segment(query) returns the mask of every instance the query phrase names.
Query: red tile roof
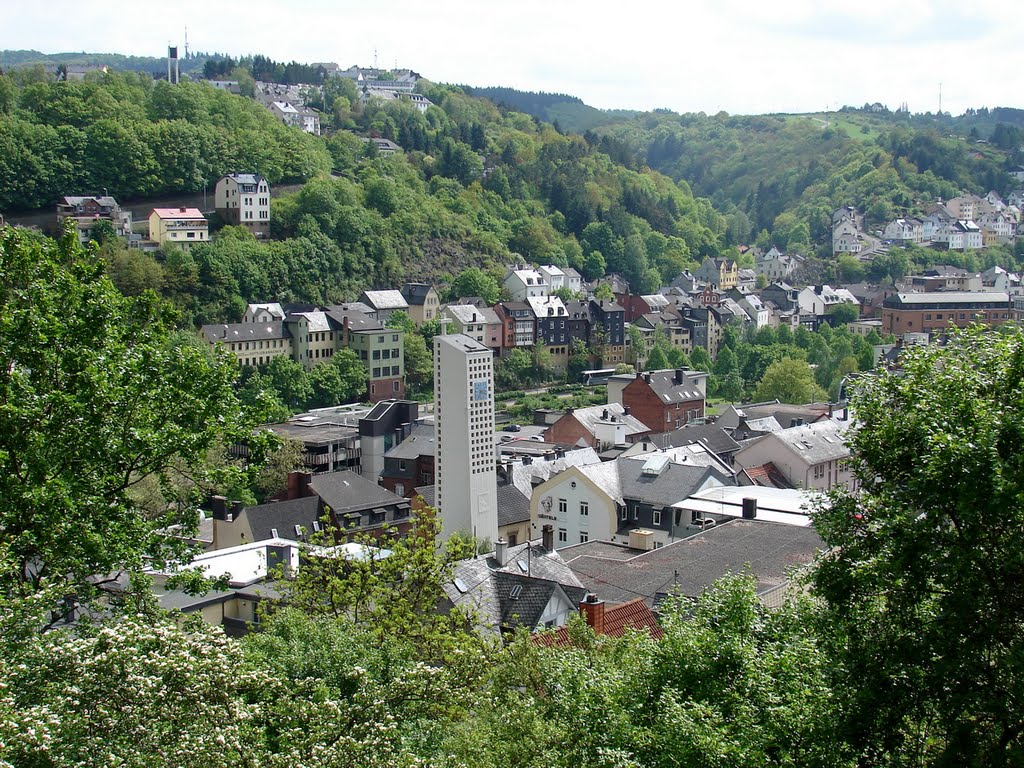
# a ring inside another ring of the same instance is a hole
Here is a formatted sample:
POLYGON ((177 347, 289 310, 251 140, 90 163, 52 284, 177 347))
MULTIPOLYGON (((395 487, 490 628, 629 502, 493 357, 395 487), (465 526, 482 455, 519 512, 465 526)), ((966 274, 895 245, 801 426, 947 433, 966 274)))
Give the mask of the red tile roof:
MULTIPOLYGON (((604 616, 604 635, 612 637, 621 637, 627 629, 646 630, 654 639, 663 638, 663 631, 658 627, 655 615, 641 596, 625 603, 606 609, 604 616)), ((543 633, 535 636, 534 642, 547 646, 567 646, 571 644, 568 627, 564 626, 553 632, 543 633)))
POLYGON ((788 489, 793 487, 777 467, 771 461, 766 464, 754 467, 749 467, 744 470, 747 475, 755 485, 762 486, 788 489))

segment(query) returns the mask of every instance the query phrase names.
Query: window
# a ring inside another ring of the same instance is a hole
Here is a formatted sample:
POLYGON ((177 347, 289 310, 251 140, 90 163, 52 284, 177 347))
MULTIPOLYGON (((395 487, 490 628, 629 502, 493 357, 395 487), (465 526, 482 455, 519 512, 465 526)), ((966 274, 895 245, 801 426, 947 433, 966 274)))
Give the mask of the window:
POLYGON ((620 516, 621 521, 626 521, 628 518, 628 511, 624 506, 621 511, 620 516))
POLYGON ((823 464, 818 464, 820 465, 815 465, 814 470, 814 478, 817 479, 824 477, 825 473, 825 468, 823 464))
POLYGON ((582 531, 580 533, 580 543, 585 543, 589 541, 589 536, 588 532, 582 531))
POLYGON ((580 501, 580 507, 579 512, 580 516, 589 516, 589 501, 580 501))
POLYGON ((381 351, 379 350, 373 350, 372 353, 372 359, 375 360, 379 360, 381 357, 381 351))
POLYGON ((380 377, 380 369, 381 368, 377 367, 372 369, 372 375, 375 379, 380 377))
POLYGON ((567 513, 567 500, 561 497, 558 501, 558 512, 562 514, 567 513))
POLYGON ((567 530, 563 528, 558 528, 558 541, 561 543, 567 543, 567 530))
POLYGON ((661 526, 661 520, 662 514, 661 510, 654 510, 653 512, 652 525, 657 526, 661 526))

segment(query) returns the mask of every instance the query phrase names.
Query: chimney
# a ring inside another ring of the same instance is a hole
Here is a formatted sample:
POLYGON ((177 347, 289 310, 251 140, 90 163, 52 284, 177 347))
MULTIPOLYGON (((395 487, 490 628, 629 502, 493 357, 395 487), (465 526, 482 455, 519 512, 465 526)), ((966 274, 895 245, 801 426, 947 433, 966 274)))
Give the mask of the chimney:
POLYGON ((227 500, 225 496, 214 495, 211 498, 209 503, 213 519, 223 521, 227 519, 227 500))
POLYGON ((550 552, 554 550, 554 529, 552 525, 547 524, 542 527, 542 545, 543 549, 550 552))
POLYGON ((637 379, 641 379, 644 375, 642 371, 637 371, 636 376, 637 379))
POLYGON ((180 213, 185 213, 187 212, 187 208, 185 207, 181 207, 180 209, 180 213))
POLYGON ((623 415, 625 416, 629 416, 630 414, 630 406, 626 405, 623 408, 623 415))
POLYGON ((499 538, 495 543, 494 557, 499 568, 505 567, 507 561, 508 545, 504 538, 499 538))
POLYGON ((684 377, 684 369, 678 367, 675 371, 674 382, 677 386, 682 384, 684 377))
POLYGON ((828 415, 829 419, 832 419, 834 415, 834 407, 833 403, 829 400, 828 409, 828 415))
POLYGON ((599 599, 596 594, 588 593, 585 598, 579 605, 579 611, 584 617, 588 626, 592 628, 596 634, 604 634, 604 627, 605 605, 604 601, 599 599))
POLYGON ((643 374, 645 382, 649 384, 651 380, 651 373, 647 372, 643 374))
POLYGON ((604 408, 602 412, 602 420, 608 420, 609 416, 609 412, 607 408, 604 408))
POLYGON ((243 510, 245 506, 243 502, 239 500, 230 500, 230 510, 227 519, 229 523, 237 518, 243 510))
POLYGON ((757 508, 758 506, 756 498, 751 498, 743 498, 742 503, 742 518, 746 520, 752 520, 757 518, 757 508))

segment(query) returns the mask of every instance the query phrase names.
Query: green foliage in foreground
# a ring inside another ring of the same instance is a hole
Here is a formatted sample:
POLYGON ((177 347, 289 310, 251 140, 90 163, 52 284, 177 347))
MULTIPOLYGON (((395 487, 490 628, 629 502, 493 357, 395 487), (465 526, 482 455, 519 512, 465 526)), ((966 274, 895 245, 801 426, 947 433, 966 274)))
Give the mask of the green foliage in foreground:
POLYGON ((1024 463, 1024 330, 976 328, 953 335, 948 346, 908 349, 902 370, 858 385, 854 442, 860 494, 837 493, 814 520, 829 550, 806 577, 810 593, 771 610, 758 601, 752 579, 734 575, 692 602, 669 601, 661 621, 665 637, 598 638, 577 620, 569 626, 571 647, 540 647, 525 633, 500 646, 472 633, 472 616, 436 611, 457 544, 440 553, 434 546, 435 519, 418 520, 415 534, 393 545, 393 559, 309 563, 286 589, 289 605, 265 613, 260 631, 239 642, 197 621, 176 621, 155 608, 143 587, 80 623, 47 632, 64 598, 88 589, 88 576, 122 570, 138 578, 143 560, 167 542, 152 529, 190 508, 167 503, 156 519, 143 514, 127 490, 136 476, 193 472, 202 479, 215 441, 250 431, 230 390, 232 365, 184 344, 173 347, 151 296, 125 300, 102 275, 101 262, 68 240, 59 246, 5 230, 0 233, 1 284, 0 451, 5 485, 0 504, 0 765, 48 768, 107 766, 459 766, 493 768, 676 766, 858 768, 1014 767, 1024 762, 1024 563, 1024 463))

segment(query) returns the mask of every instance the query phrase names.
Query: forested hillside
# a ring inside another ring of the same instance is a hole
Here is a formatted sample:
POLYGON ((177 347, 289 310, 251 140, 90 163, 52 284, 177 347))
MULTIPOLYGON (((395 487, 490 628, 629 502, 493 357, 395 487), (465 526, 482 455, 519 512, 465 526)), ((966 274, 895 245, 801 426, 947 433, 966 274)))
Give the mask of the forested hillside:
POLYGON ((470 264, 496 268, 517 258, 573 266, 590 278, 621 271, 637 289, 652 291, 683 269, 721 251, 726 222, 707 201, 694 196, 688 187, 659 173, 622 166, 582 136, 566 135, 524 114, 503 110, 454 88, 428 85, 426 93, 436 106, 423 113, 404 103, 371 104, 363 111, 344 86, 328 91, 323 99, 335 128, 322 138, 280 125, 256 102, 197 83, 168 84, 137 75, 111 73, 81 82, 31 82, 0 75, 0 208, 52 205, 60 194, 101 192, 130 197, 199 190, 230 170, 260 172, 272 182, 312 180, 299 193, 273 201, 273 242, 258 242, 236 234, 159 261, 135 252, 112 253, 114 279, 136 291, 149 286, 169 295, 197 323, 230 319, 247 300, 328 301, 354 297, 362 287, 393 286, 402 280, 451 276, 470 264), (406 151, 390 157, 378 156, 357 134, 380 136, 397 142, 406 151))
POLYGON ((989 144, 981 145, 897 119, 853 122, 847 114, 815 118, 799 116, 745 116, 651 113, 606 129, 607 133, 627 145, 652 167, 674 178, 687 180, 697 194, 707 196, 728 218, 729 242, 747 242, 766 229, 777 246, 801 250, 824 241, 830 233, 832 211, 839 207, 852 204, 866 213, 869 225, 877 225, 903 214, 912 214, 937 198, 947 199, 967 190, 980 195, 994 189, 1005 195, 1012 185, 1006 171, 1013 157, 989 144))

